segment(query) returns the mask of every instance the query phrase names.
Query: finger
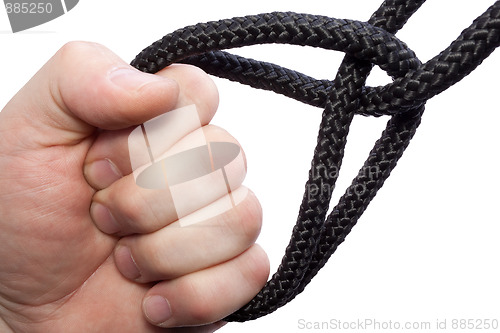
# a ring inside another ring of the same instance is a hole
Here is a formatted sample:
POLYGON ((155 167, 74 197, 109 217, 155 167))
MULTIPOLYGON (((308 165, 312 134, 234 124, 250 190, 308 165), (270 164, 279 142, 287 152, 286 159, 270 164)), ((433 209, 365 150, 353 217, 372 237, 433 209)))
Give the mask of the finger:
POLYGON ((246 164, 243 151, 236 140, 225 131, 215 126, 208 125, 201 129, 209 145, 199 147, 193 144, 198 142, 199 134, 195 131, 178 142, 169 150, 173 154, 147 167, 140 172, 125 176, 94 195, 91 210, 91 215, 95 223, 100 230, 108 234, 127 235, 138 233, 149 233, 160 229, 175 221, 188 215, 202 207, 206 206, 238 188, 241 184, 246 174, 246 164), (227 149, 213 149, 222 146, 227 149))
POLYGON ((265 284, 269 274, 269 262, 266 254, 258 245, 254 245, 250 249, 231 261, 169 281, 160 282, 150 289, 144 298, 143 309, 147 319, 153 324, 163 327, 175 327, 181 324, 187 326, 202 325, 220 320, 240 308, 253 298, 265 284))
POLYGON ((94 132, 95 128, 110 129, 120 129, 139 124, 160 114, 173 107, 178 101, 178 87, 176 81, 160 76, 143 73, 133 68, 105 47, 97 44, 84 42, 73 42, 67 44, 58 51, 12 100, 6 108, 3 120, 14 126, 24 123, 23 137, 28 138, 26 145, 45 146, 77 143, 94 132))
MULTIPOLYGON (((254 194, 245 187, 241 187, 232 193, 235 199, 240 201, 235 207, 213 217, 204 219, 198 223, 183 227, 182 225, 169 226, 153 233, 122 238, 118 244, 114 254, 117 267, 125 277, 143 283, 161 280, 169 280, 225 262, 237 256, 253 245, 260 232, 262 223, 262 211, 259 203, 254 194)), ((203 214, 203 210, 212 208, 208 206, 197 212, 203 214)))
POLYGON ((179 64, 173 64, 157 73, 159 76, 173 80, 179 83, 180 93, 176 104, 174 108, 178 108, 193 104, 197 106, 200 114, 200 118, 202 125, 208 124, 213 117, 218 107, 219 101, 219 96, 217 88, 213 80, 204 71, 197 67, 189 65, 179 64))
MULTIPOLYGON (((128 141, 133 128, 120 131, 107 131, 100 133, 89 152, 86 159, 84 169, 84 173, 88 182, 96 189, 103 189, 124 175, 132 173, 132 167, 130 161, 128 141)), ((179 65, 175 64, 170 66, 158 73, 158 75, 175 81, 179 87, 179 95, 175 104, 172 109, 165 108, 164 112, 177 109, 191 105, 195 105, 197 112, 197 116, 195 121, 199 122, 198 128, 209 123, 217 109, 218 103, 218 91, 212 79, 204 72, 199 68, 187 65, 179 65)), ((164 131, 169 138, 175 142, 181 138, 175 137, 170 129, 164 129, 164 131)), ((192 128, 187 125, 186 130, 192 131, 192 128)), ((185 133, 181 132, 179 133, 185 136, 185 133)))

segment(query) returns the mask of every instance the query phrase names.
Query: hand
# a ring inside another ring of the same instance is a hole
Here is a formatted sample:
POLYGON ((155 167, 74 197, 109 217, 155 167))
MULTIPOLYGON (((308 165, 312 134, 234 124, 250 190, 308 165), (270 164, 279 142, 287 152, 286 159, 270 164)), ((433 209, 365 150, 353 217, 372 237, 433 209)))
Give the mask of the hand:
MULTIPOLYGON (((256 197, 242 186, 237 191, 247 193, 236 206, 215 217, 190 227, 180 227, 171 198, 157 196, 153 190, 143 189, 134 183, 126 139, 134 127, 167 111, 194 104, 198 111, 205 135, 209 141, 236 142, 226 131, 208 124, 217 108, 218 96, 213 82, 199 69, 183 65, 173 65, 155 75, 141 73, 132 68, 106 48, 92 43, 74 42, 62 47, 6 106, 0 114, 0 291, 0 332, 129 332, 190 331, 190 329, 165 329, 166 327, 197 326, 195 332, 212 332, 224 324, 218 321, 245 304, 260 290, 269 275, 269 264, 265 253, 254 243, 260 231, 261 211, 256 197)), ((231 175, 241 183, 245 172, 243 168, 231 175)), ((192 211, 207 204, 191 199, 192 211)))

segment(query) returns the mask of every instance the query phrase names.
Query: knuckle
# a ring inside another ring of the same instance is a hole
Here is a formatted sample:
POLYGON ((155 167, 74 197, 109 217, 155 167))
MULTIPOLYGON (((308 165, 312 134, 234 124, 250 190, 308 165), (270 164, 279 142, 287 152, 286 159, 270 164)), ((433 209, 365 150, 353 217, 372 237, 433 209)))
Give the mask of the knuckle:
POLYGON ((176 269, 175 259, 168 255, 168 249, 160 239, 160 243, 150 242, 144 245, 142 257, 147 261, 147 265, 151 268, 149 272, 150 278, 166 280, 170 280, 176 278, 180 276, 176 269), (160 249, 165 249, 165 251, 158 250, 160 249))
POLYGON ((193 303, 189 309, 191 318, 195 322, 200 324, 204 324, 209 323, 215 320, 215 314, 212 305, 207 302, 198 300, 198 301, 193 303))
POLYGON ((59 53, 63 58, 67 57, 78 52, 77 50, 78 50, 85 45, 85 42, 77 41, 71 41, 67 42, 60 48, 59 53))
POLYGON ((234 208, 220 217, 220 221, 223 232, 228 234, 228 236, 237 239, 242 246, 246 249, 255 242, 261 231, 262 225, 262 210, 261 205, 253 193, 245 188, 248 192, 247 197, 234 208))
POLYGON ((197 92, 198 93, 192 98, 196 101, 201 103, 199 104, 208 108, 206 109, 212 109, 217 108, 218 103, 219 95, 217 87, 212 79, 208 74, 201 69, 197 67, 193 66, 189 66, 189 78, 187 83, 190 87, 197 88, 192 90, 190 88, 189 91, 197 92))
POLYGON ((159 230, 174 221, 177 217, 171 197, 162 190, 153 190, 141 188, 135 184, 135 180, 131 174, 120 179, 107 188, 99 192, 100 196, 104 198, 104 201, 112 203, 113 211, 114 216, 119 219, 125 229, 126 233, 137 233, 142 234, 151 233, 159 230), (106 192, 102 194, 100 192, 106 192))
POLYGON ((245 238, 252 243, 256 240, 259 235, 261 231, 262 225, 262 219, 263 215, 261 206, 255 195, 249 191, 248 197, 241 206, 238 213, 239 217, 239 227, 245 238))
POLYGON ((177 291, 181 295, 186 299, 190 299, 195 301, 189 303, 187 310, 191 322, 198 324, 204 324, 212 322, 217 319, 216 316, 216 307, 213 306, 214 303, 206 293, 207 290, 200 288, 200 285, 189 280, 185 280, 182 284, 179 285, 177 291))
POLYGON ((99 48, 103 48, 104 47, 97 43, 82 41, 71 41, 64 44, 59 50, 56 54, 64 61, 69 61, 74 63, 76 59, 79 59, 90 51, 94 51, 99 48))
POLYGON ((127 195, 123 195, 124 192, 119 190, 115 192, 115 198, 112 199, 117 203, 117 207, 119 211, 119 215, 123 218, 123 223, 128 227, 130 232, 136 232, 140 233, 147 232, 151 229, 150 225, 155 223, 156 219, 155 215, 151 213, 151 208, 148 203, 138 191, 134 191, 127 195))
MULTIPOLYGON (((247 162, 245 153, 241 145, 236 138, 230 134, 227 130, 218 126, 211 124, 207 124, 209 125, 204 126, 204 133, 207 139, 211 142, 227 142, 236 144, 239 148, 239 152, 243 161, 243 165, 242 168, 236 168, 236 170, 232 169, 236 174, 232 176, 241 178, 241 183, 246 175, 247 169, 247 162)), ((235 157, 236 159, 240 157, 235 157)))
POLYGON ((126 179, 122 178, 119 182, 118 186, 112 186, 113 195, 109 198, 116 203, 119 214, 117 214, 123 218, 123 223, 125 223, 130 230, 129 231, 138 233, 151 232, 154 226, 158 225, 158 218, 156 215, 147 194, 143 190, 136 187, 132 177, 126 177, 126 179))
POLYGON ((218 107, 219 101, 219 95, 217 87, 215 83, 209 75, 200 68, 190 65, 184 65, 179 64, 170 67, 173 69, 182 71, 182 82, 179 82, 182 90, 182 94, 190 101, 195 104, 201 109, 201 114, 204 115, 202 121, 204 123, 208 123, 215 113, 218 107))
POLYGON ((130 226, 140 224, 136 222, 138 222, 143 215, 143 210, 141 206, 134 196, 125 196, 118 200, 117 199, 118 205, 118 209, 120 210, 120 214, 127 222, 133 224, 130 226))
POLYGON ((264 285, 269 277, 270 271, 270 264, 269 259, 267 255, 263 249, 259 245, 254 245, 248 252, 248 257, 246 262, 248 269, 248 273, 243 275, 246 277, 248 284, 254 287, 256 291, 260 290, 264 285))
POLYGON ((172 280, 187 273, 182 271, 182 267, 179 263, 178 257, 175 255, 179 248, 165 232, 155 232, 146 234, 136 234, 130 238, 134 241, 125 241, 133 250, 134 258, 141 269, 142 277, 141 282, 147 282, 165 280, 172 280))

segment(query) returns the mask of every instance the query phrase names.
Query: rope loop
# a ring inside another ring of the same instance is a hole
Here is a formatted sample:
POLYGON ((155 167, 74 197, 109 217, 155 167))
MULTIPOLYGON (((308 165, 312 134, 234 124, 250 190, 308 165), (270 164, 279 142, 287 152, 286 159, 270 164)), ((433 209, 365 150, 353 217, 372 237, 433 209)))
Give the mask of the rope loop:
POLYGON ((190 56, 202 54, 215 50, 228 49, 259 44, 286 44, 317 47, 329 50, 342 51, 360 60, 366 60, 374 64, 378 65, 390 75, 396 77, 402 76, 410 69, 417 69, 420 64, 414 53, 402 42, 389 32, 364 22, 289 12, 275 12, 267 14, 254 15, 193 25, 173 32, 141 52, 132 65, 143 71, 154 73, 174 62, 178 62, 190 56))
POLYGON ((154 73, 177 61, 198 66, 208 73, 260 89, 270 90, 324 110, 309 174, 298 216, 290 241, 278 270, 254 299, 238 311, 225 318, 226 321, 243 321, 255 319, 273 312, 290 301, 302 291, 344 240, 395 167, 419 126, 426 101, 464 78, 500 45, 500 0, 496 2, 439 55, 422 64, 411 49, 394 35, 426 0, 386 0, 367 22, 338 19, 315 15, 280 12, 247 16, 193 25, 170 33, 143 50, 132 62, 133 66, 145 72, 154 73), (334 80, 317 79, 278 65, 233 55, 222 50, 245 46, 271 43, 301 45, 345 52, 345 57, 334 80), (332 193, 322 188, 333 189, 341 166, 350 125, 355 114, 370 116, 390 116, 386 129, 378 139, 361 169, 337 204, 327 217, 332 193), (373 65, 378 65, 395 80, 383 87, 367 87, 365 83, 373 65))

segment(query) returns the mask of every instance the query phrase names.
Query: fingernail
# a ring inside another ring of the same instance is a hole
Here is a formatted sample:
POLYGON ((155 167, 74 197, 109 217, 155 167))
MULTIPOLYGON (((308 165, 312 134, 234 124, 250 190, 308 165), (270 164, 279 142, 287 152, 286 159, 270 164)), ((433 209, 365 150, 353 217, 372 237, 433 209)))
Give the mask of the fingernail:
POLYGON ((150 74, 141 72, 141 71, 131 68, 117 68, 109 73, 109 78, 112 82, 118 86, 127 90, 138 90, 143 86, 151 82, 163 81, 165 79, 157 75, 150 74))
POLYGON ((163 323, 172 317, 172 313, 170 305, 167 299, 158 295, 154 295, 156 296, 151 296, 147 298, 144 302, 144 310, 145 314, 151 323, 153 323, 157 325, 163 323))
POLYGON ((125 246, 118 246, 115 252, 115 259, 117 266, 122 274, 127 278, 131 280, 136 280, 141 276, 140 272, 132 256, 131 252, 129 248, 125 246))
POLYGON ((101 204, 96 202, 92 202, 90 209, 90 213, 92 218, 94 222, 101 231, 108 234, 114 234, 121 230, 114 217, 111 213, 108 208, 101 204))
POLYGON ((91 185, 98 189, 102 189, 107 187, 117 180, 123 177, 120 171, 117 167, 110 159, 104 159, 93 162, 85 167, 84 173, 86 174, 87 178, 91 185))

